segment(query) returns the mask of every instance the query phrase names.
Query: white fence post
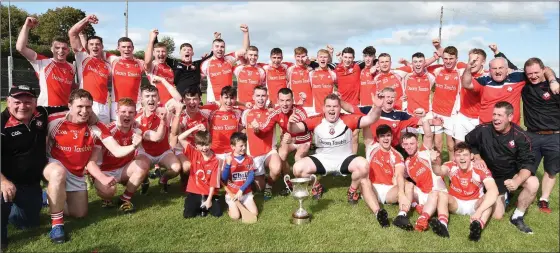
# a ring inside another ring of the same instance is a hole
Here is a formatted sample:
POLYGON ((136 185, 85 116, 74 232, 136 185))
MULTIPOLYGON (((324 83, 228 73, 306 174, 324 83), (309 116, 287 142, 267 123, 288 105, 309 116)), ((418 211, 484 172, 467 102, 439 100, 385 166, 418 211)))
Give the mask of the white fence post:
POLYGON ((13 79, 12 75, 13 67, 13 58, 12 56, 8 56, 8 84, 9 90, 10 90, 13 84, 13 79))

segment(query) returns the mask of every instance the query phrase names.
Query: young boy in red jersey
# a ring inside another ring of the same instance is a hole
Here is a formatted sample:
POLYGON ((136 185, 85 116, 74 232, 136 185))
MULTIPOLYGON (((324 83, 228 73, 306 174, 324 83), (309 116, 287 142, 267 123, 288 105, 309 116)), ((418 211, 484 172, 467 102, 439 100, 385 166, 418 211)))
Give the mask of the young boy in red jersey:
POLYGON ((225 194, 225 200, 228 205, 228 213, 231 218, 235 220, 239 219, 241 216, 240 211, 234 202, 238 200, 252 213, 256 215, 258 214, 258 210, 253 198, 251 187, 255 176, 255 170, 252 158, 246 154, 247 140, 247 135, 240 132, 236 132, 230 137, 230 142, 233 152, 226 157, 225 164, 222 174, 222 180, 230 191, 236 195, 225 194))

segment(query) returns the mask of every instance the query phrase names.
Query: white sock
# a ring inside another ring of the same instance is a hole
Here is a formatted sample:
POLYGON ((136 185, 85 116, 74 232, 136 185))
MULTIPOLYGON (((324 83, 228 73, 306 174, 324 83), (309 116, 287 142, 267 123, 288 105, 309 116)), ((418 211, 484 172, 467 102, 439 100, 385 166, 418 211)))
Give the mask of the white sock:
POLYGON ((407 215, 405 211, 399 211, 398 216, 402 216, 401 215, 406 217, 406 215, 407 215))
POLYGON ((440 221, 441 225, 442 223, 447 229, 448 225, 446 222, 445 222, 440 221))
POLYGON ((543 200, 547 202, 548 202, 548 199, 546 198, 541 197, 539 200, 539 201, 543 201, 543 200))
POLYGON ((524 214, 525 213, 516 208, 513 214, 512 219, 517 219, 518 217, 522 217, 524 214))

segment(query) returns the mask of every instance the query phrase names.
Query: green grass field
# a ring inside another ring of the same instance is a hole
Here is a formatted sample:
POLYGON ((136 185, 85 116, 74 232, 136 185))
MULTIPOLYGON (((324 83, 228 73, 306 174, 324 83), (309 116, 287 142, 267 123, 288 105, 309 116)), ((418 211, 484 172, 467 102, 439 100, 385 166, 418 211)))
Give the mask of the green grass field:
MULTIPOLYGON (((300 226, 290 225, 290 217, 297 205, 294 198, 275 195, 284 183, 276 182, 273 200, 265 202, 259 193, 255 198, 260 213, 258 223, 250 225, 231 220, 225 211, 223 217, 217 218, 211 217, 188 219, 182 218, 184 195, 177 179, 170 181, 172 186, 168 194, 160 194, 156 179, 151 181, 152 187, 146 196, 137 193, 132 199, 138 212, 130 215, 123 214, 114 209, 102 209, 100 200, 92 190, 89 194, 89 216, 82 219, 65 218, 67 235, 71 238, 67 243, 60 245, 52 244, 49 239, 50 219, 47 208, 42 211, 42 227, 21 232, 9 225, 10 245, 7 251, 36 252, 68 252, 73 251, 120 252, 159 252, 200 251, 223 252, 267 251, 272 252, 288 251, 293 252, 405 251, 456 252, 506 251, 559 252, 559 220, 558 183, 554 189, 550 202, 553 213, 541 214, 535 204, 531 205, 526 216, 526 222, 534 231, 534 235, 524 235, 507 221, 515 208, 509 208, 504 220, 492 220, 483 232, 481 241, 475 243, 468 240, 469 216, 450 215, 450 239, 441 239, 430 230, 423 233, 403 231, 393 226, 382 229, 363 201, 353 208, 346 201, 346 190, 350 182, 349 178, 328 176, 321 179, 327 191, 319 201, 308 200, 304 203, 306 209, 312 213, 313 219, 310 224, 300 226)), ((398 210, 396 205, 385 205, 391 218, 395 217, 398 210)), ((543 170, 541 165, 537 175, 542 178, 543 170)), ((364 155, 364 146, 360 144, 360 155, 364 155)), ((411 221, 415 221, 419 214, 413 213, 411 221)), ((119 195, 124 190, 120 186, 119 195)))

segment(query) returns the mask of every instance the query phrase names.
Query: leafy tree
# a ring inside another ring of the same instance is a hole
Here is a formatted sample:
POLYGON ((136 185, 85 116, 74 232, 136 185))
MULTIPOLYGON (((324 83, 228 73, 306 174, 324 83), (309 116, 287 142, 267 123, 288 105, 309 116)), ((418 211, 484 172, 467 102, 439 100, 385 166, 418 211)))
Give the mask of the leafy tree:
POLYGON ((140 51, 136 51, 134 54, 134 57, 140 59, 144 59, 145 51, 141 50, 140 51))
MULTIPOLYGON (((50 44, 53 38, 58 37, 62 37, 67 38, 69 29, 76 23, 85 17, 86 15, 82 10, 71 7, 65 6, 65 7, 53 9, 49 9, 44 13, 40 15, 38 19, 39 23, 36 29, 36 33, 40 36, 39 42, 42 44, 50 44)), ((94 35, 95 35, 95 31, 91 25, 88 26, 84 31, 88 37, 94 35)))
POLYGON ((172 37, 168 36, 164 36, 159 42, 166 44, 167 50, 168 55, 174 54, 173 53, 175 49, 175 43, 172 37))

